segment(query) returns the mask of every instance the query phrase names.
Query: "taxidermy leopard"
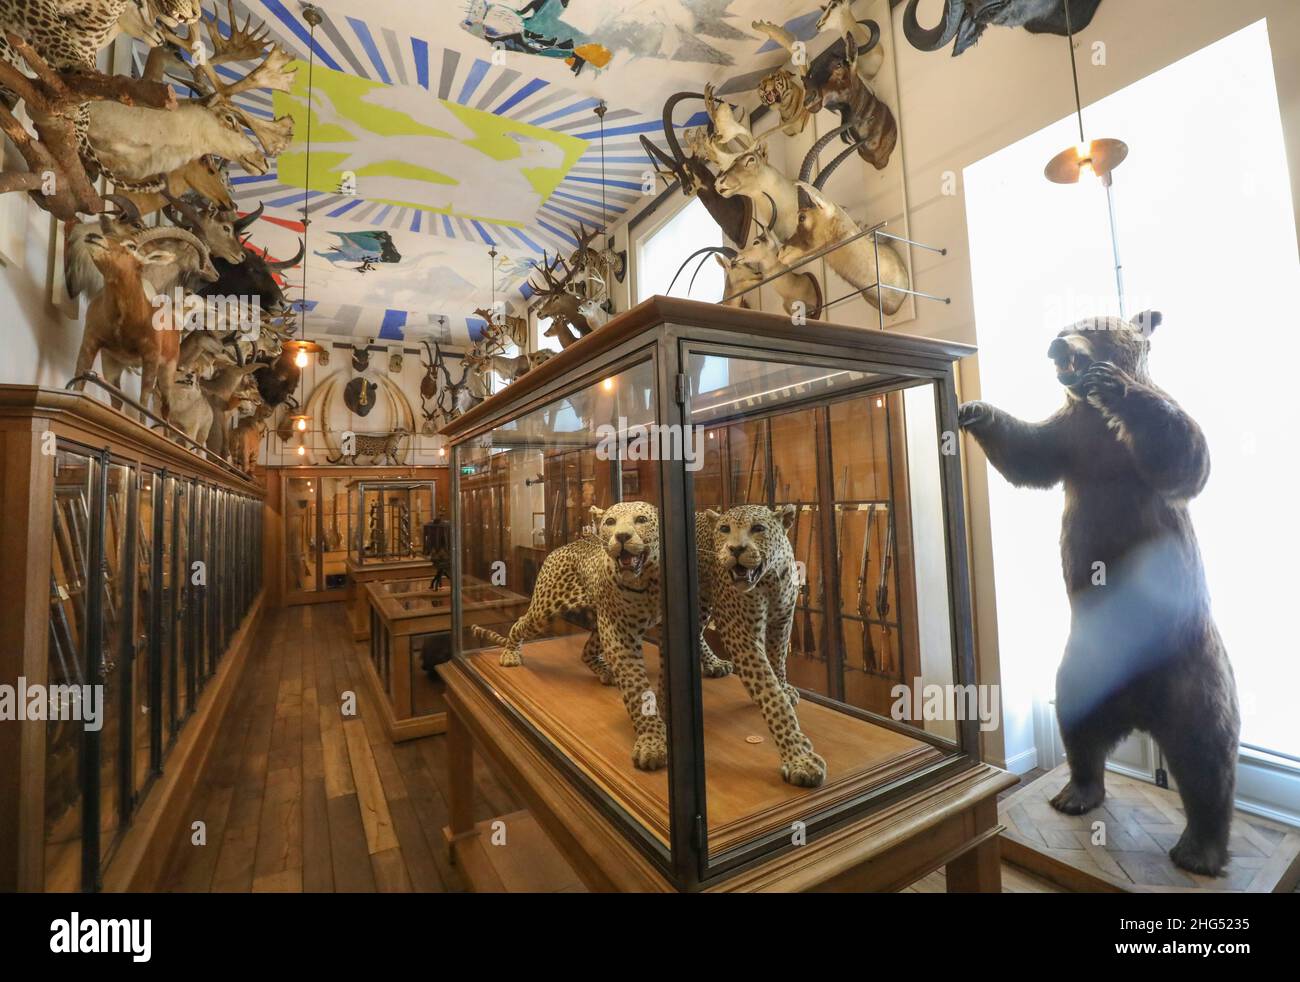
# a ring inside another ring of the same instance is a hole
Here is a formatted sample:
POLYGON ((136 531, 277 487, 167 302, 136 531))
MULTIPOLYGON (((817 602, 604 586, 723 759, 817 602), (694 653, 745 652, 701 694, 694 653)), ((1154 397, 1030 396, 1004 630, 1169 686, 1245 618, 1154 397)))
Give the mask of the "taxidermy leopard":
POLYGON ((697 515, 696 530, 702 608, 701 625, 707 624, 710 614, 751 700, 760 708, 781 757, 780 776, 789 784, 812 788, 823 784, 827 773, 826 761, 815 753, 811 742, 802 732, 795 711, 800 694, 787 680, 786 663, 799 588, 793 551, 787 533, 797 512, 790 504, 774 510, 762 505, 740 505, 720 514, 712 509, 697 515))
MULTIPOLYGON (((604 685, 618 685, 636 734, 632 757, 636 767, 650 771, 664 766, 667 758, 666 727, 658 708, 664 706, 661 671, 659 690, 653 701, 646 699, 651 690, 641 649, 646 632, 659 621, 661 615, 658 510, 646 502, 622 502, 603 510, 592 506, 597 532, 550 552, 539 573, 527 612, 513 625, 507 638, 479 626, 472 627, 475 637, 502 646, 501 665, 522 665, 521 643, 544 633, 551 619, 562 613, 585 610, 595 612, 596 627, 583 646, 582 661, 604 685), (644 712, 647 705, 656 711, 644 712)), ((705 647, 702 660, 702 675, 716 678, 730 673, 732 665, 717 658, 705 647)))
POLYGON ((344 461, 351 466, 356 466, 358 457, 367 456, 372 458, 372 465, 376 465, 386 460, 393 465, 399 465, 399 446, 401 441, 411 434, 406 428, 399 428, 389 433, 368 435, 355 433, 352 453, 340 452, 338 456, 325 458, 332 464, 344 461))

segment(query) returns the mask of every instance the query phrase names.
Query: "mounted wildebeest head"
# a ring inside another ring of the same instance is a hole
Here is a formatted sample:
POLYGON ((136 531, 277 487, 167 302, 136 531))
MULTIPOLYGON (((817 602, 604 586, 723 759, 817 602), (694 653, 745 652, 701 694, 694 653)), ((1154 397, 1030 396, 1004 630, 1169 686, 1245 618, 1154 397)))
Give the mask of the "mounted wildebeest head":
POLYGON ((288 306, 288 301, 273 274, 296 266, 302 261, 305 251, 304 243, 300 239, 298 252, 288 260, 270 260, 250 249, 247 238, 242 241, 245 253, 244 261, 235 264, 214 256, 214 264, 219 275, 218 281, 202 290, 203 295, 234 295, 256 300, 263 311, 274 313, 281 311, 288 306))
POLYGON ((858 22, 868 31, 868 38, 860 45, 852 34, 843 36, 813 60, 805 80, 805 108, 814 114, 824 108, 836 112, 842 124, 849 127, 843 134, 843 142, 858 144, 860 156, 879 170, 886 166, 897 143, 898 130, 894 114, 862 78, 858 68, 860 59, 879 44, 880 28, 874 20, 858 22))
POLYGON ((1024 28, 1031 33, 1048 33, 1065 36, 1071 31, 1078 32, 1090 24, 1102 0, 945 0, 943 16, 935 27, 927 29, 921 27, 917 18, 918 0, 909 0, 903 19, 904 34, 914 47, 923 51, 938 51, 954 41, 952 56, 959 55, 976 43, 989 25, 1024 28))
POLYGON ((297 388, 301 377, 301 371, 294 362, 294 350, 285 347, 278 355, 259 355, 256 360, 264 366, 254 372, 253 377, 260 397, 267 406, 276 407, 287 402, 297 388))

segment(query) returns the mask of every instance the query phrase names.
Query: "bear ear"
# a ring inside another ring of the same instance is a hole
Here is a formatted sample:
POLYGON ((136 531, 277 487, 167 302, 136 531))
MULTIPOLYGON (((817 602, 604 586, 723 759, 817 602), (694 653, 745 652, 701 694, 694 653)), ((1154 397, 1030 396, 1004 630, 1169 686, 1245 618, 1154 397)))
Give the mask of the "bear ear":
POLYGON ((1145 337, 1149 337, 1162 322, 1163 316, 1160 311, 1148 310, 1135 315, 1130 323, 1145 337))

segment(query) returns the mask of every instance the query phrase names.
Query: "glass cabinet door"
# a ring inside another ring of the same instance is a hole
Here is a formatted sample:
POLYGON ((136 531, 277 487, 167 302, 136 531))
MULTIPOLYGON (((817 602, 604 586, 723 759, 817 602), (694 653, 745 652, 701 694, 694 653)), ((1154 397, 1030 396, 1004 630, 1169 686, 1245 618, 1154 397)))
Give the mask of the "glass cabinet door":
POLYGON ((112 460, 106 470, 103 547, 101 680, 102 684, 102 718, 98 732, 101 868, 109 860, 130 808, 130 774, 133 719, 123 680, 128 680, 132 651, 133 568, 130 561, 135 473, 132 467, 112 460))
POLYGON ((135 562, 136 567, 133 618, 133 659, 131 667, 133 752, 132 759, 133 794, 139 798, 154 772, 153 719, 157 715, 153 698, 151 649, 155 635, 154 623, 159 614, 158 595, 155 582, 155 520, 157 488, 161 488, 161 480, 156 472, 146 469, 140 474, 137 507, 135 562))
POLYGON ((160 604, 161 620, 159 633, 160 663, 159 671, 162 742, 164 748, 170 747, 175 728, 176 702, 174 683, 175 673, 174 652, 178 602, 177 597, 177 525, 175 519, 177 497, 177 478, 165 475, 162 484, 163 490, 161 498, 162 519, 161 546, 159 557, 161 576, 160 604))
MULTIPOLYGON (((88 661, 89 591, 99 576, 90 569, 91 527, 96 462, 91 456, 60 448, 55 454, 47 685, 73 687, 78 694, 92 681, 88 661)), ((46 723, 45 804, 45 889, 52 892, 74 891, 83 888, 84 785, 85 729, 76 719, 60 718, 46 723)))

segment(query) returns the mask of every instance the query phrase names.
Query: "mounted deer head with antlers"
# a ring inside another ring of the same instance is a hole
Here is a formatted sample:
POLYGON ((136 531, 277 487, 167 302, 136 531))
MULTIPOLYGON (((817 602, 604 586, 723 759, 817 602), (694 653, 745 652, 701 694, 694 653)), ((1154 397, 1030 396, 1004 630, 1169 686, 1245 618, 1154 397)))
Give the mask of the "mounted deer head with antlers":
POLYGON ((533 264, 545 279, 545 287, 540 287, 529 278, 529 285, 542 300, 536 311, 539 318, 549 318, 551 323, 543 336, 557 337, 562 347, 566 348, 594 329, 582 307, 584 300, 567 289, 575 272, 557 253, 554 263, 549 261, 544 250, 542 265, 533 264), (557 278, 556 273, 562 266, 564 275, 557 278))

